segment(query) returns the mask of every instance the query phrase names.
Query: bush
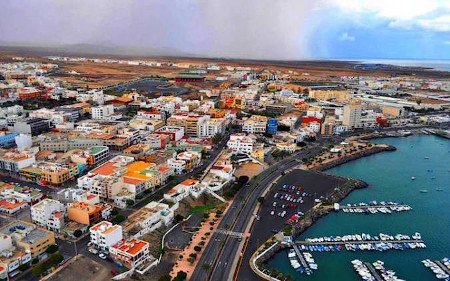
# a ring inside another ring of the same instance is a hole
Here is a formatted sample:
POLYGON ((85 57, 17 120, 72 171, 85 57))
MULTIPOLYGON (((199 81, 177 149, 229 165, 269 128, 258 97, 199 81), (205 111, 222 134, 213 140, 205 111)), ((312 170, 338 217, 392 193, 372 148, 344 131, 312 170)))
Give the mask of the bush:
POLYGON ((126 219, 124 215, 123 214, 119 214, 111 221, 115 224, 120 224, 122 222, 126 219))
POLYGON ((33 275, 37 276, 41 276, 46 270, 46 269, 43 263, 40 263, 36 265, 32 268, 32 271, 33 275))
POLYGON ((58 251, 59 248, 58 245, 54 244, 52 245, 51 245, 46 249, 46 253, 51 254, 52 254, 58 251))
POLYGON ((114 216, 118 215, 119 211, 115 208, 111 211, 111 215, 114 216))
POLYGON ((188 255, 190 256, 188 257, 190 257, 194 259, 198 258, 197 257, 197 254, 196 253, 192 253, 188 255))
POLYGON ((204 219, 208 219, 210 215, 208 214, 210 213, 204 213, 203 215, 204 219))
POLYGON ((38 258, 34 258, 31 263, 33 264, 31 265, 34 265, 38 263, 39 261, 39 259, 38 258))
POLYGON ((174 216, 174 220, 176 223, 180 222, 184 220, 184 216, 183 216, 179 214, 178 214, 174 216))
POLYGON ((56 265, 60 263, 64 260, 64 257, 59 253, 55 253, 50 256, 49 261, 52 265, 56 265))
POLYGON ((82 235, 82 231, 78 229, 76 230, 75 230, 73 234, 74 236, 74 237, 78 238, 82 235))
POLYGON ((30 265, 28 264, 21 264, 18 268, 19 270, 23 272, 24 271, 28 270, 30 267, 30 265))
POLYGON ((200 252, 202 248, 199 246, 195 246, 194 249, 195 250, 193 251, 200 252))
POLYGON ((177 274, 176 278, 178 278, 178 280, 185 280, 187 277, 187 273, 183 271, 179 271, 177 274))
POLYGON ((134 200, 129 199, 125 201, 127 202, 126 203, 127 207, 129 207, 133 206, 135 202, 134 201, 134 200))
POLYGON ((138 194, 136 197, 136 199, 140 200, 144 197, 143 196, 142 194, 138 194))

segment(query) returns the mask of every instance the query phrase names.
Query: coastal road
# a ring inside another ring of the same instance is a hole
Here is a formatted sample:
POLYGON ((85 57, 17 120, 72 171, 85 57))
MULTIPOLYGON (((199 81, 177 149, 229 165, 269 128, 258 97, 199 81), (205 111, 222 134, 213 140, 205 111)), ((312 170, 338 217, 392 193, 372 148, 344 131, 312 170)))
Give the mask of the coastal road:
MULTIPOLYGON (((300 164, 297 160, 305 157, 309 157, 319 153, 322 149, 318 144, 314 144, 312 147, 301 151, 289 157, 284 159, 260 173, 257 178, 252 180, 249 185, 239 191, 229 209, 224 215, 218 229, 232 231, 238 233, 243 233, 249 222, 257 204, 257 200, 268 186, 279 176, 285 171, 290 169, 300 164)), ((237 237, 215 232, 201 257, 198 265, 192 275, 191 280, 227 280, 228 276, 233 270, 233 263, 235 256, 242 241, 237 237), (209 267, 211 270, 204 270, 209 267)))

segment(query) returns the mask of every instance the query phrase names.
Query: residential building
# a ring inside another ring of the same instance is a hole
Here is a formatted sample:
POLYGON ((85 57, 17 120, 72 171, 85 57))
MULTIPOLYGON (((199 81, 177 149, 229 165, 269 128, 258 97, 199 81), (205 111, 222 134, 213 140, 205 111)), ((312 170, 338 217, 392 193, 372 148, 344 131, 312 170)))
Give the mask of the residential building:
POLYGON ((230 135, 230 139, 227 143, 228 148, 229 148, 234 152, 239 152, 249 154, 253 151, 253 147, 255 143, 254 139, 242 133, 236 133, 238 134, 234 134, 230 135))
POLYGON ((113 259, 124 266, 129 269, 133 269, 147 262, 153 258, 150 254, 149 249, 149 243, 145 241, 133 238, 125 239, 113 245, 110 249, 110 254, 113 259))
POLYGON ((156 130, 155 129, 155 133, 160 134, 162 134, 170 136, 170 140, 173 141, 177 142, 178 141, 184 136, 185 132, 185 131, 184 127, 174 126, 165 126, 161 128, 156 130))
POLYGON ((57 200, 49 199, 47 198, 32 206, 31 207, 31 219, 34 223, 47 229, 55 232, 59 232, 64 225, 64 218, 66 209, 63 203, 62 203, 57 200))
POLYGON ((90 242, 97 248, 103 250, 109 250, 111 246, 115 245, 123 239, 123 235, 122 226, 118 225, 114 225, 110 222, 106 221, 102 221, 92 226, 89 230, 90 232, 90 242))
POLYGON ((114 114, 114 106, 112 105, 100 105, 102 106, 92 107, 91 110, 92 119, 106 119, 112 115, 114 114))
POLYGON ((242 129, 243 132, 254 134, 263 133, 267 132, 266 131, 268 119, 267 117, 258 115, 252 115, 252 116, 243 122, 242 129))
POLYGON ((11 129, 11 131, 18 133, 27 134, 31 134, 32 136, 36 136, 49 131, 50 129, 50 120, 46 119, 38 118, 29 118, 22 121, 18 121, 14 123, 14 125, 11 129))
POLYGON ((102 216, 102 207, 98 205, 92 205, 87 203, 81 202, 75 202, 68 205, 67 210, 68 218, 73 221, 80 223, 80 224, 91 225, 101 220, 102 216))
POLYGON ((174 215, 174 211, 178 206, 178 204, 171 207, 167 204, 158 202, 151 202, 146 205, 133 213, 128 217, 124 227, 124 231, 130 235, 136 238, 151 232, 163 226, 167 226, 173 221, 174 215))
POLYGON ((344 126, 346 126, 351 129, 357 128, 361 128, 362 124, 361 125, 362 109, 362 105, 356 102, 352 102, 344 106, 342 122, 344 126))

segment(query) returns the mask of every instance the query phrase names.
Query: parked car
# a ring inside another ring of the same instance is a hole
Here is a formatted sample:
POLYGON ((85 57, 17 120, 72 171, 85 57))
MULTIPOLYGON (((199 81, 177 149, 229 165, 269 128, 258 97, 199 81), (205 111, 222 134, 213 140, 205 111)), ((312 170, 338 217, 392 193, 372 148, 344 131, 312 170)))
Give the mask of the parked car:
POLYGON ((91 253, 96 255, 97 253, 98 255, 98 250, 94 249, 95 248, 90 248, 88 251, 91 253))

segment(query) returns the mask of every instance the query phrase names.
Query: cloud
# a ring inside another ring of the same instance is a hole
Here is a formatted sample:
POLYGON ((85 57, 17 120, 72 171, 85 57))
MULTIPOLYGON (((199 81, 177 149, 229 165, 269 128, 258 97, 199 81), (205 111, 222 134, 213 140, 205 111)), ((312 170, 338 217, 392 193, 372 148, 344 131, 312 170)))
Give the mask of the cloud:
POLYGON ((344 32, 339 36, 339 40, 342 41, 352 42, 356 40, 355 36, 349 35, 348 32, 344 32))
POLYGON ((448 41, 444 41, 443 44, 448 45, 450 45, 450 40, 446 40, 448 41))
POLYGON ((335 9, 339 9, 339 13, 347 15, 356 22, 363 25, 372 20, 380 22, 387 22, 387 27, 402 29, 418 29, 436 32, 450 32, 450 4, 448 0, 394 0, 396 1, 388 0, 322 0, 320 4, 323 8, 335 9))

